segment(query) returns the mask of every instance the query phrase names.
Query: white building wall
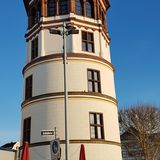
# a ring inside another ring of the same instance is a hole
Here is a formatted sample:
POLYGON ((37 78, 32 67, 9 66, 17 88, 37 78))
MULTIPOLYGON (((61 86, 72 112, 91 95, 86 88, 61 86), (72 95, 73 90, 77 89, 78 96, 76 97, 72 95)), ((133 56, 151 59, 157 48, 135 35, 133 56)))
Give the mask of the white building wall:
MULTIPOLYGON (((117 109, 116 105, 112 103, 107 101, 94 98, 69 98, 68 109, 69 117, 68 122, 69 120, 69 136, 70 140, 90 140, 89 112, 94 112, 103 113, 104 126, 105 140, 106 141, 120 142, 117 115, 117 109)), ((45 137, 40 135, 40 130, 52 130, 55 126, 57 129, 57 135, 61 140, 65 140, 64 129, 64 114, 64 104, 61 98, 37 102, 32 104, 32 107, 28 106, 23 109, 23 119, 31 116, 31 143, 43 142, 52 140, 55 136, 47 136, 45 137)), ((86 148, 86 153, 87 159, 98 160, 103 160, 108 159, 112 156, 112 160, 119 160, 116 158, 121 156, 121 151, 120 147, 114 144, 88 143, 83 142, 86 148)), ((31 148, 31 152, 35 153, 31 155, 31 159, 35 159, 32 156, 38 157, 38 160, 42 160, 44 155, 50 157, 50 152, 46 149, 50 146, 40 146, 31 148)), ((71 160, 78 159, 80 147, 81 143, 75 144, 70 143, 69 151, 70 149, 71 160)), ((61 145, 62 149, 64 146, 62 143, 61 145)), ((63 152, 61 156, 64 156, 63 152)), ((64 150, 61 151, 64 152, 64 150)))
POLYGON ((53 35, 49 33, 49 29, 48 31, 47 29, 40 32, 44 32, 44 45, 45 55, 47 55, 57 53, 63 53, 63 47, 62 42, 63 44, 62 37, 59 35, 53 35))
MULTIPOLYGON (((100 62, 96 62, 96 63, 89 60, 78 59, 72 60, 68 58, 68 91, 81 91, 88 92, 88 90, 87 69, 95 69, 100 71, 101 85, 102 94, 111 95, 109 96, 115 97, 114 83, 113 70, 100 62)), ((55 60, 53 64, 53 61, 34 66, 34 67, 29 70, 25 73, 25 78, 31 75, 33 75, 33 96, 35 96, 48 93, 58 92, 62 92, 64 91, 63 86, 63 62, 59 60, 55 60)))
POLYGON ((40 57, 43 56, 45 56, 45 45, 44 47, 45 36, 44 32, 40 32, 38 38, 39 43, 38 48, 38 53, 40 57))
MULTIPOLYGON (((67 48, 67 53, 78 53, 95 55, 105 59, 110 62, 111 62, 110 56, 110 52, 109 45, 106 41, 102 35, 102 33, 97 30, 93 31, 92 29, 87 29, 87 30, 83 27, 79 28, 76 28, 79 30, 79 34, 76 34, 67 36, 67 43, 66 50, 67 48), (82 31, 90 32, 93 33, 94 37, 94 53, 93 53, 82 51, 82 31)), ((28 54, 27 59, 27 63, 31 61, 31 41, 38 36, 38 43, 39 41, 38 49, 38 53, 39 57, 52 54, 63 53, 63 41, 62 36, 58 35, 54 35, 50 34, 49 29, 44 29, 40 31, 39 35, 37 35, 31 38, 27 43, 27 50, 28 54)), ((59 29, 63 29, 61 28, 56 28, 59 29)))
MULTIPOLYGON (((96 98, 90 98, 85 96, 86 98, 80 97, 82 98, 69 98, 68 109, 69 119, 70 139, 81 139, 90 140, 90 129, 89 116, 89 112, 103 113, 105 140, 117 142, 120 142, 119 135, 119 131, 117 119, 117 109, 116 105, 110 102, 96 98), (113 124, 112 126, 110 125, 113 124)), ((57 136, 64 140, 64 106, 63 99, 61 98, 56 98, 56 99, 37 102, 32 104, 32 108, 28 106, 23 109, 23 119, 28 118, 26 117, 31 117, 31 123, 32 121, 31 128, 31 143, 34 143, 42 141, 47 141, 51 140, 52 137, 43 137, 40 135, 40 131, 43 130, 47 130, 54 129, 54 127, 57 127, 57 136)))
POLYGON ((102 35, 101 33, 100 35, 100 42, 102 50, 101 49, 102 54, 101 52, 101 57, 109 61, 110 62, 111 62, 110 53, 110 47, 108 43, 106 41, 102 35))
POLYGON ((15 160, 15 152, 9 151, 0 150, 0 160, 15 160))
MULTIPOLYGON (((85 144, 86 159, 88 160, 120 160, 120 159, 116 157, 121 157, 121 153, 120 148, 118 145, 117 147, 112 145, 96 144, 93 148, 93 144, 85 144), (112 156, 112 159, 111 158, 112 156)), ((50 146, 48 145, 44 146, 42 146, 31 148, 31 159, 36 159, 40 160, 49 159, 51 158, 50 151, 50 146)), ((69 149, 70 150, 70 154, 69 159, 72 160, 77 160, 79 159, 79 155, 80 149, 81 144, 72 144, 69 149)), ((63 144, 61 145, 62 151, 62 155, 61 160, 65 160, 64 153, 64 146, 63 144)))

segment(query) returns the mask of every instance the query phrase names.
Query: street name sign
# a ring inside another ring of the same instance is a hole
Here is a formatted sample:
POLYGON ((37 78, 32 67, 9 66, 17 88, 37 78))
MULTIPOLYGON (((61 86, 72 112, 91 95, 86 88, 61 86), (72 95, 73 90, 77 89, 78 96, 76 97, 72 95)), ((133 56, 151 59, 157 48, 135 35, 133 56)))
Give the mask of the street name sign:
POLYGON ((42 130, 41 133, 42 136, 45 136, 54 135, 54 130, 42 130))

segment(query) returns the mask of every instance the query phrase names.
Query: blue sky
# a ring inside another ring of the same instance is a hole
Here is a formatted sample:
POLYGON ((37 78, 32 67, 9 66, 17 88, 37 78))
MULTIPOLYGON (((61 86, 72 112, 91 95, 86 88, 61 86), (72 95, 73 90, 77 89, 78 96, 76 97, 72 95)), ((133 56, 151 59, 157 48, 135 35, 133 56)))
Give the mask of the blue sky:
MULTIPOLYGON (((140 102, 151 103, 158 105, 160 104, 160 45, 160 8, 159 10, 160 0, 110 0, 111 8, 109 9, 107 18, 110 37, 111 37, 111 52, 112 62, 115 67, 115 79, 117 99, 119 103, 120 108, 140 102)), ((7 142, 18 140, 20 135, 21 117, 21 106, 23 91, 23 78, 21 72, 25 62, 25 41, 24 36, 27 26, 26 14, 23 5, 22 0, 16 1, 11 0, 8 4, 8 1, 2 1, 0 8, 1 17, 0 34, 0 49, 1 53, 0 72, 1 77, 0 80, 0 86, 1 90, 0 95, 0 105, 1 109, 0 116, 0 145, 1 145, 7 142)))
POLYGON ((112 61, 114 65, 116 70, 115 75, 116 88, 117 98, 119 102, 119 107, 124 107, 132 104, 144 102, 147 103, 152 103, 158 105, 160 104, 160 69, 160 61, 159 63, 160 55, 160 46, 159 42, 160 34, 160 8, 159 10, 160 0, 136 0, 132 1, 124 0, 123 1, 117 0, 111 0, 111 7, 108 13, 108 21, 109 31, 111 38, 111 51, 112 61))

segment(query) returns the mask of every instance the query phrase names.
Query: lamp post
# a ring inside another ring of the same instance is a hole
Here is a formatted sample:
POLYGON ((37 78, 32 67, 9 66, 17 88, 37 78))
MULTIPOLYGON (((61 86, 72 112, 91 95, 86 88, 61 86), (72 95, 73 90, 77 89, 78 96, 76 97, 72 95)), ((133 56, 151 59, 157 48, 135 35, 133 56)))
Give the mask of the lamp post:
POLYGON ((69 24, 66 24, 64 21, 63 23, 63 29, 62 31, 60 30, 54 29, 50 29, 49 28, 50 34, 57 34, 62 36, 63 38, 63 59, 64 75, 64 102, 65 118, 65 139, 66 143, 65 150, 65 159, 68 160, 69 160, 69 137, 68 120, 68 96, 67 79, 67 61, 66 44, 66 37, 71 34, 78 34, 79 32, 79 30, 75 30, 77 29, 73 26, 69 24))

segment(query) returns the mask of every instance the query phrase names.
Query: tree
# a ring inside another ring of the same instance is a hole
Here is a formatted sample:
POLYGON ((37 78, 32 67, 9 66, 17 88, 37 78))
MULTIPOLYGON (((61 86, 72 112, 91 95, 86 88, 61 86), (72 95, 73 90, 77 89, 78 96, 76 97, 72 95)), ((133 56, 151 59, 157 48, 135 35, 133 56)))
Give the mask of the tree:
POLYGON ((119 120, 121 133, 127 132, 131 134, 136 140, 136 141, 140 148, 143 154, 144 159, 147 160, 157 160, 158 152, 158 151, 160 148, 160 109, 152 105, 144 104, 139 104, 141 105, 132 106, 119 112, 119 120))

